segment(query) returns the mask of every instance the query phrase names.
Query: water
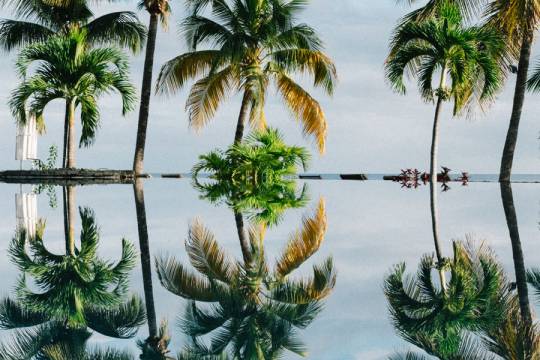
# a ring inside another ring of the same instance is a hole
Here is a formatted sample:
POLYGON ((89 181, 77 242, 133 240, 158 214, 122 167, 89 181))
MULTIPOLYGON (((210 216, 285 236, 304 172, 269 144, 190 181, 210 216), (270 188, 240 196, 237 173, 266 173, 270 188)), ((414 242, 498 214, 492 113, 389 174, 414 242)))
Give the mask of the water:
MULTIPOLYGON (((290 235, 302 226, 302 216, 313 216, 321 198, 325 201, 328 226, 324 240, 319 249, 292 277, 297 278, 311 275, 313 266, 332 256, 337 273, 336 286, 325 301, 324 309, 306 329, 297 331, 297 336, 305 343, 310 359, 385 359, 394 352, 412 347, 397 336, 389 317, 388 306, 383 291, 383 280, 395 263, 406 262, 409 272, 415 272, 422 254, 434 252, 429 205, 429 186, 403 190, 398 183, 378 181, 307 181, 309 200, 304 208, 286 210, 279 224, 268 228, 264 241, 264 250, 270 269, 286 245, 290 235)), ((233 211, 226 204, 215 205, 201 198, 188 179, 177 180, 153 178, 144 183, 144 192, 151 260, 170 255, 190 267, 184 244, 190 224, 197 219, 213 232, 220 245, 239 262, 242 258, 233 211)), ((489 245, 498 257, 510 279, 515 279, 511 243, 502 204, 499 183, 470 182, 467 187, 453 182, 449 191, 439 193, 440 233, 443 253, 450 258, 452 251, 452 240, 470 236, 489 245)), ((121 238, 128 239, 140 251, 133 186, 128 185, 95 186, 76 187, 76 206, 93 209, 101 235, 97 256, 116 262, 121 256, 121 238)), ((512 186, 526 268, 540 266, 539 237, 540 205, 538 184, 517 183, 512 186)), ((15 194, 33 191, 31 186, 0 185, 1 204, 0 211, 0 252, 5 260, 0 263, 2 295, 16 297, 15 289, 21 272, 8 258, 8 248, 17 226, 15 212, 15 194)), ((180 328, 179 318, 185 314, 187 302, 163 289, 153 266, 152 279, 157 322, 167 318, 172 339, 169 348, 173 356, 188 342, 180 328)), ((58 206, 51 209, 46 193, 38 196, 38 217, 46 221, 44 244, 52 252, 61 254, 65 252, 62 188, 55 188, 58 206)), ((144 323, 133 339, 117 340, 95 333, 88 343, 102 347, 107 346, 130 351, 135 359, 139 353, 134 340, 144 340, 148 335, 148 327, 144 323)), ((141 262, 138 256, 135 265, 129 276, 129 292, 144 297, 141 262)), ((1 331, 1 343, 6 344, 10 342, 14 333, 10 331, 1 331)), ((77 246, 81 227, 80 219, 77 215, 75 223, 77 246)), ((531 289, 529 296, 532 304, 539 300, 531 289)), ((285 351, 285 359, 295 359, 300 357, 285 351)), ((28 280, 30 289, 37 291, 36 284, 28 280)), ((300 181, 296 187, 301 188, 304 183, 300 181)))

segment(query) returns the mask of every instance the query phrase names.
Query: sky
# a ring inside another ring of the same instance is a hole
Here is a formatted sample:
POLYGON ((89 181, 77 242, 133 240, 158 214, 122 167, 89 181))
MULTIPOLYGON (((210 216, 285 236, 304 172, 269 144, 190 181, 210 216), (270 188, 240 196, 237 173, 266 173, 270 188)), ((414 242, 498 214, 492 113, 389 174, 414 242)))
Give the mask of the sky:
MULTIPOLYGON (((312 0, 299 20, 315 27, 326 44, 326 52, 335 60, 340 81, 332 98, 318 91, 312 91, 325 110, 329 125, 326 155, 319 155, 313 141, 302 137, 301 126, 291 117, 274 90, 270 92, 266 108, 268 123, 280 129, 289 143, 308 147, 313 155, 310 172, 331 172, 397 173, 401 168, 414 167, 423 170, 428 169, 428 163, 434 105, 422 102, 414 83, 409 83, 407 96, 394 94, 385 80, 383 66, 388 50, 388 39, 398 19, 410 10, 404 5, 397 5, 395 0, 368 1, 362 0, 340 0, 329 6, 326 0, 312 0)), ((239 95, 228 99, 220 109, 215 119, 199 132, 189 128, 185 109, 186 91, 170 97, 154 96, 151 103, 145 169, 149 172, 189 172, 200 154, 229 145, 233 140, 240 99, 239 95)), ((497 173, 510 115, 515 78, 511 77, 494 105, 484 114, 480 114, 473 119, 452 118, 448 103, 442 118, 439 163, 454 170, 475 173, 497 173)), ((102 123, 96 143, 91 148, 79 149, 78 154, 78 167, 123 169, 131 167, 136 134, 138 110, 122 118, 119 97, 111 96, 101 100, 102 123)), ((16 128, 7 103, 11 92, 20 81, 14 72, 16 52, 0 57, 0 138, 0 169, 18 168, 19 164, 14 160, 16 128)), ((537 173, 540 156, 538 139, 540 131, 537 120, 540 107, 540 95, 529 94, 526 99, 515 157, 514 173, 537 173)), ((184 40, 178 33, 178 22, 186 15, 180 0, 172 0, 173 14, 168 32, 159 31, 154 72, 156 76, 162 63, 186 51, 184 40)), ((50 104, 45 114, 48 131, 39 141, 39 157, 46 158, 50 144, 61 145, 62 135, 63 107, 61 103, 50 104)), ((136 1, 126 1, 94 8, 97 14, 121 10, 137 11, 136 1)), ((144 54, 131 57, 131 73, 134 84, 140 88, 144 54)), ((138 11, 143 23, 148 23, 146 12, 138 11)), ((9 11, 1 10, 0 17, 10 17, 9 11)))

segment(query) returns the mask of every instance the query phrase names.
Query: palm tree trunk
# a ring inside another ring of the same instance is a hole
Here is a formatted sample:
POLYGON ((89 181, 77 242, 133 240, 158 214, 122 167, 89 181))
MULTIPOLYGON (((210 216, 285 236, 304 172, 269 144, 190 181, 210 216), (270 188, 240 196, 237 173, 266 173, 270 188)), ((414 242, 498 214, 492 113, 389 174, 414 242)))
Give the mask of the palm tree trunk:
POLYGON ((155 306, 153 294, 152 273, 152 268, 147 225, 143 183, 141 179, 136 179, 133 187, 136 209, 138 231, 140 248, 143 284, 149 333, 149 339, 153 339, 157 338, 158 329, 157 324, 155 306))
POLYGON ((241 248, 243 257, 245 264, 248 264, 251 260, 251 253, 250 248, 251 248, 248 237, 247 237, 246 233, 242 213, 235 211, 234 213, 237 230, 241 248))
POLYGON ((234 144, 238 144, 241 143, 243 136, 245 124, 246 116, 247 118, 250 97, 248 92, 247 89, 244 93, 243 97, 240 111, 237 124, 235 135, 234 144))
MULTIPOLYGON (((432 136, 432 141, 430 163, 430 204, 432 225, 432 229, 438 265, 442 267, 443 259, 439 238, 438 209, 438 192, 437 173, 438 167, 437 163, 438 145, 440 115, 442 104, 444 100, 441 94, 438 96, 435 113, 432 136)), ((444 270, 440 267, 439 274, 442 290, 446 292, 446 282, 444 270)), ((446 68, 443 68, 441 75, 440 85, 439 89, 443 91, 446 83, 446 68)))
POLYGON ((533 37, 532 31, 523 35, 518 68, 516 84, 514 95, 513 106, 510 121, 502 157, 499 181, 502 182, 510 182, 514 155, 517 141, 520 121, 525 98, 530 60, 533 37))
POLYGON ((65 116, 64 131, 63 155, 62 162, 62 168, 66 168, 67 166, 68 141, 69 137, 69 107, 70 105, 69 100, 66 100, 65 116))
POLYGON ((521 245, 518 225, 512 190, 510 183, 501 183, 501 196, 506 219, 511 241, 512 247, 513 258, 520 309, 521 315, 524 323, 528 326, 532 325, 532 317, 528 294, 526 269, 524 261, 523 251, 521 245))
POLYGON ((144 169, 144 156, 146 141, 150 104, 152 85, 152 81, 154 58, 156 43, 158 20, 159 15, 151 11, 150 15, 150 19, 144 66, 139 116, 135 152, 133 166, 133 171, 137 176, 142 174, 144 169))
POLYGON ((64 188, 63 196, 64 198, 64 224, 66 247, 66 254, 71 256, 75 256, 75 232, 74 228, 75 210, 75 186, 68 186, 64 188))
POLYGON ((67 168, 75 168, 76 164, 76 153, 75 155, 76 149, 76 143, 75 120, 75 100, 70 100, 68 107, 68 145, 67 164, 67 168))

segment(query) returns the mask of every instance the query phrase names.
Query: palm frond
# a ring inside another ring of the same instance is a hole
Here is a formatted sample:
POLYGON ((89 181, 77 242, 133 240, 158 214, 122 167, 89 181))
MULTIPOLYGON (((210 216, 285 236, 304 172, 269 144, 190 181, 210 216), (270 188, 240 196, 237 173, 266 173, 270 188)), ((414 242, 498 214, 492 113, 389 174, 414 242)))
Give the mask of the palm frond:
POLYGON ((277 77, 277 86, 286 104, 289 108, 294 116, 302 123, 304 135, 313 135, 315 139, 320 152, 324 154, 327 132, 327 124, 326 117, 319 103, 305 90, 284 73, 280 73, 277 77))
POLYGON ((218 294, 210 282, 204 278, 194 273, 189 271, 180 263, 172 257, 162 257, 156 259, 156 266, 159 279, 162 285, 170 292, 186 299, 190 299, 205 302, 215 302, 219 300, 218 294))
POLYGON ((296 232, 291 238, 276 265, 276 271, 282 279, 295 270, 308 259, 318 250, 324 239, 327 228, 327 221, 326 217, 325 204, 321 198, 314 216, 310 218, 304 218, 301 232, 296 232))

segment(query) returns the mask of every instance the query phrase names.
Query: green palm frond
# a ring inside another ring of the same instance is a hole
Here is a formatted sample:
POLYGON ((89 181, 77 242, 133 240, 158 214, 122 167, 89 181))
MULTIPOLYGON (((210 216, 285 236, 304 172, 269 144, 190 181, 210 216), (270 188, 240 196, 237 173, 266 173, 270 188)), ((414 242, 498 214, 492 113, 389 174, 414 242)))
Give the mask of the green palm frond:
POLYGON ((138 296, 133 296, 128 301, 115 307, 108 307, 102 308, 89 306, 85 311, 85 317, 88 327, 106 336, 125 339, 134 337, 137 332, 139 327, 145 323, 146 317, 143 301, 138 296))
POLYGON ((30 1, 8 0, 3 0, 0 5, 9 5, 13 10, 16 20, 2 20, 0 27, 0 42, 5 49, 9 51, 15 48, 46 41, 58 35, 65 35, 74 29, 84 29, 89 33, 87 46, 110 44, 124 48, 130 48, 134 53, 142 48, 146 35, 146 29, 140 22, 135 14, 131 12, 118 12, 104 15, 98 18, 94 18, 94 13, 89 7, 88 1, 58 0, 34 0, 30 1))
POLYGON ((139 20, 135 13, 129 12, 113 12, 94 19, 84 26, 88 32, 88 41, 91 45, 96 46, 110 45, 112 43, 123 48, 128 48, 135 53, 139 52, 144 46, 146 39, 146 28, 139 20))
POLYGON ((23 306, 17 302, 9 298, 3 298, 0 303, 0 327, 3 329, 11 329, 36 326, 49 320, 46 314, 41 312, 35 312, 23 306))

